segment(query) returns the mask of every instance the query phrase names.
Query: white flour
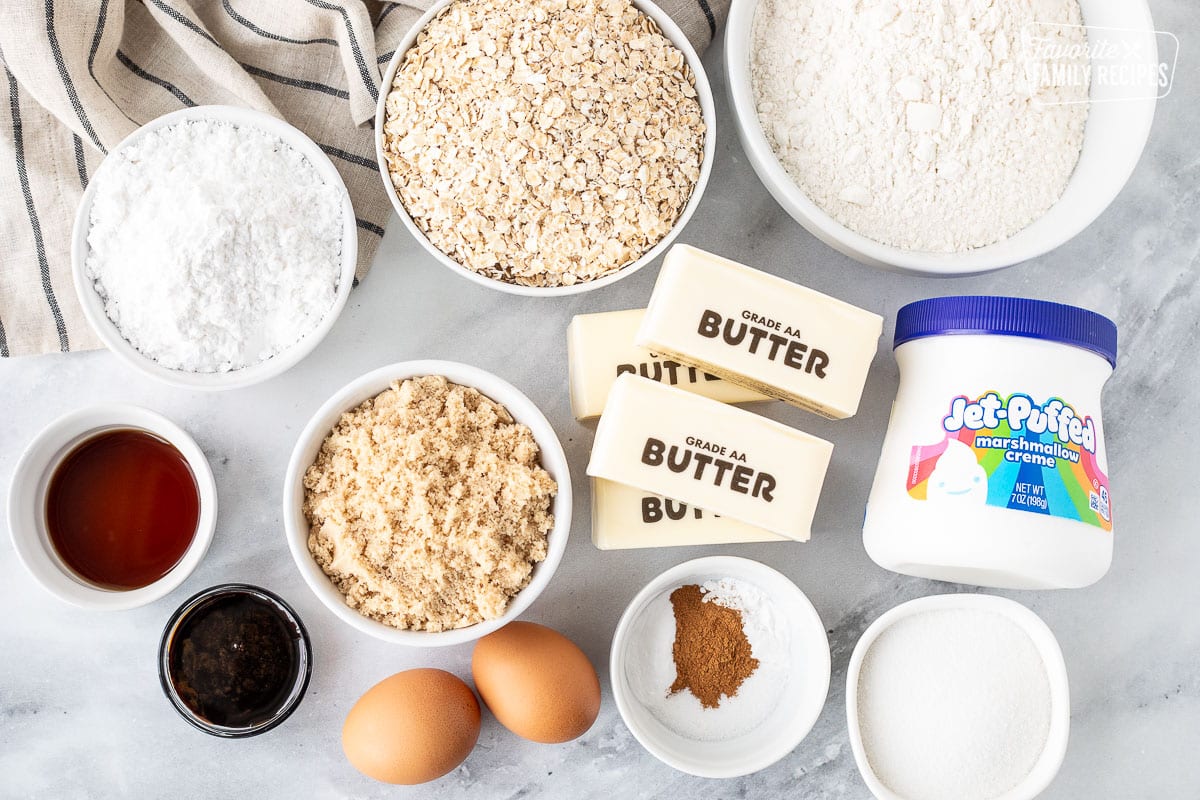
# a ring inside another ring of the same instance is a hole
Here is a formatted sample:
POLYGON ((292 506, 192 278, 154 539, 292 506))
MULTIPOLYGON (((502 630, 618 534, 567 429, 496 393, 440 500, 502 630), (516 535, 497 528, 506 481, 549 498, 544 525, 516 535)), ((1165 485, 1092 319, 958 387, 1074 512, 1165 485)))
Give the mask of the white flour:
POLYGON ((743 630, 759 666, 741 685, 733 697, 723 699, 717 708, 705 708, 690 691, 668 692, 676 677, 672 651, 676 629, 673 609, 667 592, 654 599, 643 613, 640 628, 630 633, 641 642, 627 666, 627 675, 632 693, 658 721, 679 735, 703 741, 721 741, 735 738, 755 729, 772 714, 784 693, 788 679, 790 643, 786 621, 779 619, 771 600, 752 584, 731 578, 701 583, 705 602, 713 602, 742 612, 743 630))
POLYGON ((229 371, 256 364, 280 353, 315 328, 334 302, 340 274, 343 216, 340 191, 324 182, 306 157, 263 130, 221 122, 193 121, 152 131, 135 145, 110 156, 98 176, 88 239, 91 251, 85 267, 104 303, 106 313, 133 347, 165 367, 192 372, 229 371))
POLYGON ((1059 199, 1078 160, 1087 114, 1086 102, 1062 104, 1061 100, 1087 100, 1086 54, 1078 54, 1079 86, 1051 88, 1022 38, 1026 30, 1065 44, 1085 44, 1078 0, 761 0, 755 16, 752 50, 752 80, 759 117, 769 142, 790 176, 812 201, 842 224, 881 243, 913 250, 960 252, 1006 239, 1044 214, 1059 199))
POLYGON ((901 619, 889 627, 872 643, 862 664, 858 686, 858 714, 864 749, 873 772, 897 795, 914 800, 993 800, 1013 788, 1029 774, 1045 747, 1049 731, 1052 703, 1045 665, 1030 636, 1008 618, 996 612, 960 609, 929 611, 901 619))

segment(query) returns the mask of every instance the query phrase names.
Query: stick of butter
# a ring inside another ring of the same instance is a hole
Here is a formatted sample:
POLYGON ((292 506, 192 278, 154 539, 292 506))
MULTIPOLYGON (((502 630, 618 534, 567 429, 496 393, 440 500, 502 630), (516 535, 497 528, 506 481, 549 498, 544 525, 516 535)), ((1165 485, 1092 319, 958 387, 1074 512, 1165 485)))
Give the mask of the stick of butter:
POLYGON ((807 540, 832 449, 830 443, 761 416, 627 373, 616 379, 598 425, 587 474, 667 497, 799 541, 807 540))
POLYGON ((573 414, 580 421, 601 415, 614 380, 619 374, 632 373, 724 402, 733 403, 771 400, 762 394, 718 378, 695 367, 683 365, 677 360, 661 357, 634 344, 634 338, 645 314, 645 309, 575 315, 568 329, 568 360, 570 397, 573 414))
POLYGON ((788 541, 785 537, 666 498, 604 479, 592 479, 592 542, 600 550, 781 541, 788 541))
POLYGON ((831 418, 846 418, 855 415, 882 329, 881 316, 791 282, 686 245, 674 245, 667 255, 655 286, 647 313, 635 339, 638 345, 759 392, 831 418))

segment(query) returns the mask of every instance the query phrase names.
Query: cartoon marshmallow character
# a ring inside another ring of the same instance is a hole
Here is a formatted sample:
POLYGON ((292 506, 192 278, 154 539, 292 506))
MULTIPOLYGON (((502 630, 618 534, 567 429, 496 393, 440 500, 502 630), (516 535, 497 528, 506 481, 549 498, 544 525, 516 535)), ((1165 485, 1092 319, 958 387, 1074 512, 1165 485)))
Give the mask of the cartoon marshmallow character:
POLYGON ((986 502, 988 489, 986 471, 979 463, 973 450, 957 439, 949 439, 945 450, 938 458, 928 480, 927 491, 927 500, 939 502, 964 502, 982 504, 986 502))

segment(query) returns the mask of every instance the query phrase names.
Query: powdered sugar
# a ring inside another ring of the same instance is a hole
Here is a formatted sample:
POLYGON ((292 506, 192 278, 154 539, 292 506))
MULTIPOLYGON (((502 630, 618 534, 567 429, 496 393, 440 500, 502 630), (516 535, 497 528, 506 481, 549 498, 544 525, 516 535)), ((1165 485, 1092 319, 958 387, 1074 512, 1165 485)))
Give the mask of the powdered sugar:
POLYGON ((781 0, 760 0, 754 22, 752 68, 756 104, 765 135, 782 164, 806 195, 841 224, 882 243, 913 250, 960 252, 1006 239, 1037 219, 1059 199, 1078 160, 1087 114, 1088 85, 1053 86, 1046 82, 1026 38, 1033 32, 1071 46, 1085 41, 1078 0, 781 0))
POLYGON ((343 209, 340 189, 324 182, 314 166, 298 151, 267 132, 252 127, 216 121, 187 121, 150 131, 126 149, 111 154, 96 177, 86 268, 112 322, 136 349, 165 367, 192 372, 222 372, 250 366, 278 354, 316 328, 335 301, 341 266, 343 209))
POLYGON ((648 709, 654 718, 678 735, 705 741, 719 741, 733 739, 755 729, 774 712, 778 701, 784 694, 788 678, 790 643, 789 628, 768 596, 752 583, 732 578, 701 583, 705 602, 713 602, 742 612, 743 630, 759 665, 740 687, 735 695, 722 701, 717 708, 705 708, 690 691, 668 692, 677 675, 671 653, 675 635, 675 621, 668 590, 652 600, 641 616, 638 628, 630 634, 642 643, 631 652, 627 675, 633 696, 648 709))

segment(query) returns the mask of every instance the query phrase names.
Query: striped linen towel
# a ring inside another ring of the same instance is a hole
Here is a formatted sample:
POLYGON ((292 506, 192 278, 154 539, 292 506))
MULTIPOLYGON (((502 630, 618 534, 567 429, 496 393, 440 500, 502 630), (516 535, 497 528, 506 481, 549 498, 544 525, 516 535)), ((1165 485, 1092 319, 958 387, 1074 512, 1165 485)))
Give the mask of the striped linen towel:
MULTIPOLYGON (((182 107, 207 104, 243 105, 285 118, 319 144, 340 171, 352 198, 359 230, 358 278, 366 273, 390 215, 390 204, 378 176, 371 128, 382 75, 396 45, 432 0, 380 3, 349 0, 4 0, 0 5, 0 62, 6 107, 0 110, 0 357, 100 348, 75 297, 70 271, 70 236, 75 210, 90 176, 107 152, 141 124, 182 107)), ((659 0, 699 51, 707 47, 727 12, 729 0, 659 0)))

